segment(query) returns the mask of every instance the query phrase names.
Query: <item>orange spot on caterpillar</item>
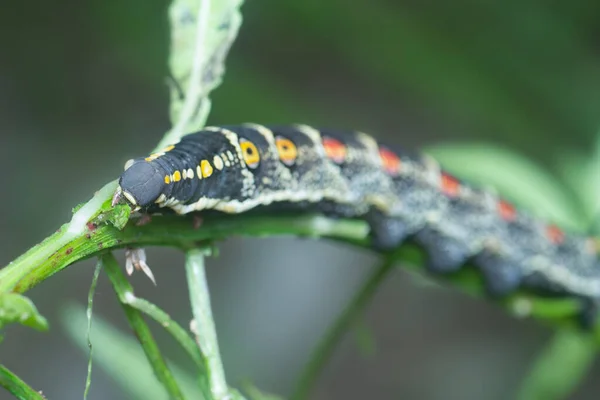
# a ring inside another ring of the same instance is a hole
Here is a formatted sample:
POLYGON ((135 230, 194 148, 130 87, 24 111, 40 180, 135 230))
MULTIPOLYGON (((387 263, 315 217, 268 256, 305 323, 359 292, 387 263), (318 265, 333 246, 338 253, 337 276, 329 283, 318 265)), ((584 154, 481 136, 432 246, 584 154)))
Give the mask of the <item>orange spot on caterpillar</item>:
POLYGON ((293 165, 295 163, 297 156, 297 149, 295 144, 291 140, 278 136, 276 139, 276 145, 278 152, 280 160, 285 164, 289 166, 293 165))
POLYGON ((564 241, 565 235, 563 231, 561 229, 554 225, 550 225, 546 227, 546 235, 549 240, 553 243, 556 244, 560 244, 564 241))
POLYGON ((499 200, 497 204, 497 208, 498 212, 502 219, 503 219, 507 221, 513 221, 515 220, 517 215, 516 210, 514 206, 508 202, 503 200, 499 200))
POLYGON ((334 139, 330 137, 323 137, 322 142, 325 152, 328 158, 339 164, 345 160, 347 153, 347 148, 343 143, 338 140, 334 139))
POLYGON ((396 175, 399 173, 401 165, 401 161, 399 157, 395 153, 388 149, 380 146, 379 151, 379 155, 382 162, 383 168, 388 174, 392 175, 396 175))
POLYGON ((179 182, 181 179, 181 172, 177 170, 173 174, 173 181, 175 182, 179 182))
POLYGON ((446 173, 442 173, 441 178, 441 189, 443 193, 449 196, 453 197, 458 195, 460 188, 460 183, 458 179, 446 173))

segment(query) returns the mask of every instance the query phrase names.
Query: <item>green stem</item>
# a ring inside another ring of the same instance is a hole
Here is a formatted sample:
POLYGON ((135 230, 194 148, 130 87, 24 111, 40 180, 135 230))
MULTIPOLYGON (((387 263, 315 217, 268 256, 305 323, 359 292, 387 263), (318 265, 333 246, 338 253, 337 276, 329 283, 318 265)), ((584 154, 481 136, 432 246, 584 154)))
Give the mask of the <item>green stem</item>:
MULTIPOLYGON (((140 343, 157 378, 163 385, 171 399, 175 399, 184 400, 183 395, 172 373, 168 367, 141 313, 136 309, 125 303, 121 303, 126 316, 140 343)), ((107 253, 101 257, 101 261, 117 295, 120 298, 126 298, 133 295, 133 289, 123 274, 117 261, 111 253, 107 253)))
MULTIPOLYGON (((88 228, 87 223, 99 214, 102 208, 102 204, 111 197, 117 186, 116 180, 107 184, 95 194, 93 198, 89 201, 74 214, 70 222, 64 225, 55 233, 47 238, 42 242, 35 246, 12 262, 6 267, 0 270, 0 293, 11 291, 21 278, 35 273, 39 266, 44 264, 51 258, 56 257, 56 252, 74 242, 84 236, 88 228)), ((51 270, 50 275, 61 269, 51 270)))
POLYGON ((199 249, 192 249, 187 252, 186 261, 186 272, 189 289, 190 300, 194 317, 193 324, 193 330, 196 336, 196 340, 198 345, 205 357, 206 369, 208 373, 210 390, 214 400, 224 400, 230 398, 229 389, 226 382, 224 370, 220 355, 215 325, 212 315, 208 285, 206 279, 204 264, 204 256, 210 254, 210 248, 201 248, 199 249))
POLYGON ((3 387, 18 399, 21 400, 44 400, 43 396, 28 385, 4 366, 0 364, 0 385, 3 387))
POLYGON ((184 328, 175 321, 164 311, 157 306, 144 299, 136 297, 132 292, 128 292, 120 301, 142 312, 152 318, 163 327, 166 331, 170 333, 186 352, 199 369, 200 371, 204 371, 205 365, 203 356, 193 340, 184 328))
POLYGON ((89 224, 81 234, 68 241, 63 240, 64 228, 11 263, 0 271, 0 293, 12 291, 22 293, 30 289, 60 270, 79 260, 95 256, 112 249, 125 247, 168 246, 187 248, 190 244, 210 240, 216 240, 236 235, 260 236, 271 235, 290 235, 338 238, 356 242, 365 241, 369 229, 363 221, 335 220, 313 215, 293 217, 223 216, 217 218, 205 219, 200 230, 195 227, 192 218, 171 216, 154 217, 151 223, 141 226, 130 223, 121 231, 108 224, 95 225, 89 224))
POLYGON ((307 399, 327 361, 332 354, 344 333, 348 330, 357 317, 361 314, 375 293, 380 284, 388 275, 395 263, 393 257, 387 257, 379 267, 372 273, 341 315, 337 319, 318 345, 301 375, 296 388, 291 397, 292 400, 302 400, 307 399))
POLYGON ((94 272, 92 281, 88 295, 88 306, 86 311, 87 317, 87 343, 89 351, 88 358, 88 364, 86 380, 85 385, 84 396, 84 400, 86 400, 88 396, 91 383, 92 364, 93 354, 93 348, 91 340, 92 321, 93 299, 95 293, 100 272, 102 268, 102 263, 98 262, 94 272))

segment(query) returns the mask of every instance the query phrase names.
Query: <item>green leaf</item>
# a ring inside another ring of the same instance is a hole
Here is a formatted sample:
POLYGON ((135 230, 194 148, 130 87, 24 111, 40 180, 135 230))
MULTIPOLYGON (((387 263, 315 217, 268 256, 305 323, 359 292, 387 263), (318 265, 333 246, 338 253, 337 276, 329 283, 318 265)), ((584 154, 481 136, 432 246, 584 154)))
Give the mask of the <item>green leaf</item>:
POLYGON ((48 324, 46 319, 40 314, 32 301, 26 297, 15 293, 4 293, 0 295, 0 329, 11 323, 18 323, 42 331, 48 330, 48 324))
POLYGON ((563 329, 558 331, 536 361, 532 369, 524 381, 518 393, 517 400, 542 400, 565 399, 578 385, 589 369, 597 353, 595 338, 591 334, 569 329, 563 329))
POLYGON ((600 233, 600 206, 600 132, 596 139, 596 143, 589 155, 577 154, 572 153, 564 155, 559 159, 560 171, 564 179, 578 197, 587 221, 590 221, 590 231, 594 231, 600 233))
POLYGON ((482 186, 494 188, 507 198, 541 217, 570 229, 579 230, 584 230, 586 226, 586 218, 579 208, 577 200, 568 194, 567 188, 547 171, 528 159, 510 150, 497 146, 478 143, 455 145, 442 145, 428 148, 427 152, 436 158, 445 169, 468 181, 482 186))
POLYGON ((244 0, 173 0, 169 10, 171 26, 171 51, 169 61, 172 80, 171 89, 171 104, 170 113, 173 127, 155 149, 160 149, 176 141, 183 135, 201 128, 204 124, 210 110, 210 101, 207 95, 221 83, 224 70, 224 61, 240 27, 242 18, 238 10, 244 0))

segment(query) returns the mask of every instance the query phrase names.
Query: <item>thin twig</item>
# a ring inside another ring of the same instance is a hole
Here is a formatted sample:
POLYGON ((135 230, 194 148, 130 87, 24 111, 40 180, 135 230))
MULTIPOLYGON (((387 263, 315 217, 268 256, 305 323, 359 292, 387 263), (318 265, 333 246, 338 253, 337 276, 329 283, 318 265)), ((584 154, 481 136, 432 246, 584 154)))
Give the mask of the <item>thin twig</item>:
POLYGON ((209 292, 206 277, 204 265, 204 256, 210 253, 210 248, 189 249, 186 256, 186 272, 192 309, 194 317, 192 324, 193 331, 196 337, 197 344, 205 357, 206 367, 209 378, 209 384, 212 395, 215 400, 223 400, 231 398, 228 387, 226 382, 224 370, 220 355, 216 331, 212 315, 209 292))
POLYGON ((88 358, 88 364, 86 380, 85 385, 84 396, 84 400, 87 398, 91 384, 91 380, 93 353, 93 348, 91 340, 92 318, 93 300, 100 272, 102 268, 102 263, 98 262, 94 272, 92 281, 88 295, 88 306, 86 312, 87 319, 88 323, 87 328, 87 343, 89 351, 88 358))
POLYGON ((395 263, 392 257, 387 257, 365 282, 364 284, 358 291, 347 307, 330 328, 313 352, 310 360, 301 374, 299 381, 291 397, 292 400, 303 400, 308 398, 319 376, 343 335, 351 326, 355 320, 364 310, 372 298, 380 284, 393 268, 395 263))
MULTIPOLYGON (((149 328, 143 318, 142 314, 136 309, 125 303, 121 303, 126 316, 140 343, 157 378, 161 382, 168 393, 171 399, 184 400, 183 395, 173 375, 162 356, 149 328)), ((115 258, 111 253, 106 253, 101 258, 102 263, 115 291, 120 299, 133 293, 132 287, 123 274, 115 258)))

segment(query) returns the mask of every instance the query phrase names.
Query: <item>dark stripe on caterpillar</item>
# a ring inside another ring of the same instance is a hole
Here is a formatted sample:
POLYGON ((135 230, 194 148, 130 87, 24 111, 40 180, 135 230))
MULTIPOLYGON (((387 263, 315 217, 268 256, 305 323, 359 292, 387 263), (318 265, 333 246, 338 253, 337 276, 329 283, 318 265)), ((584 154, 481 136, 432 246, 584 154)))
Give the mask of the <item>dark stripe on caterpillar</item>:
POLYGON ((395 152, 365 134, 357 132, 340 132, 301 125, 278 127, 247 124, 239 126, 206 127, 203 131, 185 136, 178 142, 152 155, 129 162, 119 181, 117 200, 121 195, 136 210, 152 213, 165 208, 184 214, 205 210, 239 213, 258 208, 283 207, 290 209, 318 211, 333 216, 362 218, 370 224, 373 247, 384 251, 394 249, 408 239, 422 246, 428 253, 428 270, 438 273, 454 272, 469 262, 480 270, 489 294, 504 295, 520 287, 545 295, 578 297, 588 304, 596 304, 600 298, 600 265, 597 240, 585 236, 568 234, 514 207, 494 194, 469 185, 442 171, 437 163, 428 157, 395 152))

